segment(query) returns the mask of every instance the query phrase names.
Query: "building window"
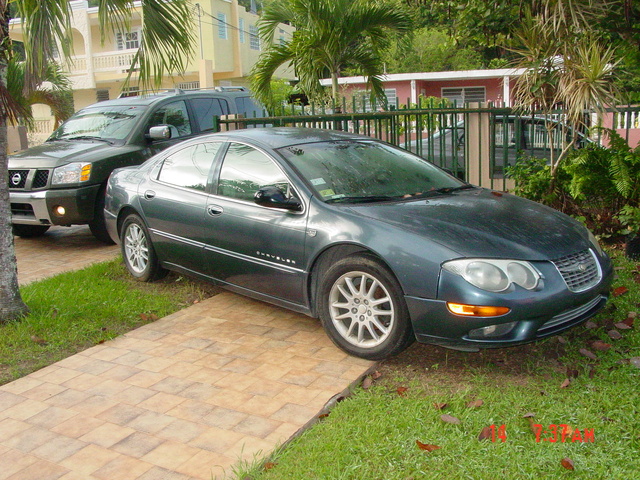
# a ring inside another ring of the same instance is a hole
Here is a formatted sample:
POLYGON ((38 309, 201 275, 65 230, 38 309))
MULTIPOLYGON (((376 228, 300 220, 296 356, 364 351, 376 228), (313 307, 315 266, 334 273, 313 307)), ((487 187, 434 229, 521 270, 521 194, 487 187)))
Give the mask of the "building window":
POLYGON ((240 18, 239 21, 239 37, 240 43, 245 43, 245 22, 243 18, 240 18))
POLYGON ((384 93, 386 97, 386 106, 379 102, 376 102, 376 106, 372 107, 370 99, 370 92, 366 91, 355 91, 354 96, 356 99, 356 104, 360 106, 364 109, 362 110, 367 112, 376 111, 384 108, 389 109, 397 107, 397 93, 396 89, 385 89, 384 93))
POLYGON ((224 13, 219 13, 217 14, 218 26, 218 34, 219 38, 225 40, 228 38, 226 16, 224 13))
POLYGON ((106 101, 110 99, 109 90, 107 89, 98 89, 96 92, 96 98, 97 102, 99 102, 106 101))
POLYGON ((464 104, 470 102, 486 102, 486 94, 485 87, 444 87, 441 91, 441 96, 459 104, 464 104))
POLYGON ((253 50, 260 50, 260 39, 258 33, 258 28, 254 25, 250 25, 249 29, 250 41, 250 48, 253 50))
POLYGON ((140 47, 141 39, 141 31, 142 30, 138 29, 133 31, 127 32, 120 32, 116 33, 116 38, 117 50, 122 50, 137 49, 140 47))
POLYGON ((285 38, 285 33, 286 33, 283 29, 279 29, 279 39, 280 45, 284 45, 286 41, 285 38))

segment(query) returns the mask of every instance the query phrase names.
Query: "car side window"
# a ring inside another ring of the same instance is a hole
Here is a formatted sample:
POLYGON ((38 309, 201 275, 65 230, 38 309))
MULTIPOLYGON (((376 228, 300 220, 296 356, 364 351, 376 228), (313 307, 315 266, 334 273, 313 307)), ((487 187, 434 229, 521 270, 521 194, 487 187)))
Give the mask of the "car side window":
POLYGON ((217 193, 224 196, 253 202, 255 193, 261 188, 267 186, 275 186, 281 189, 286 195, 290 197, 290 185, 285 175, 270 157, 252 147, 238 143, 231 143, 224 159, 220 174, 217 193))
POLYGON ((201 131, 213 130, 213 120, 214 116, 220 116, 228 113, 228 106, 225 101, 223 109, 223 103, 220 99, 214 98, 197 98, 191 100, 194 113, 201 131))
POLYGON ((221 143, 201 143, 180 150, 168 156, 162 163, 157 179, 168 184, 200 191, 205 191, 209 175, 216 155, 220 147, 221 143))
POLYGON ((187 136, 192 133, 191 126, 187 109, 186 104, 182 99, 165 105, 154 112, 151 117, 147 126, 147 133, 150 127, 161 125, 167 125, 171 127, 171 138, 177 138, 187 136))

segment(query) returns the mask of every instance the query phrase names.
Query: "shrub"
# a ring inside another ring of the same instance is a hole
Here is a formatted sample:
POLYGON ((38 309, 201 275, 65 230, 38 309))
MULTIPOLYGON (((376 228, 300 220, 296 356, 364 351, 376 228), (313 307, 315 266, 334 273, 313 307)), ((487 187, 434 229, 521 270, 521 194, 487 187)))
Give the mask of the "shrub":
POLYGON ((529 157, 521 157, 516 165, 507 169, 507 175, 514 179, 516 183, 515 194, 550 206, 581 219, 595 234, 605 237, 640 233, 640 145, 634 149, 630 148, 626 141, 613 130, 605 129, 610 141, 609 148, 593 144, 571 153, 557 171, 555 178, 545 160, 529 157))

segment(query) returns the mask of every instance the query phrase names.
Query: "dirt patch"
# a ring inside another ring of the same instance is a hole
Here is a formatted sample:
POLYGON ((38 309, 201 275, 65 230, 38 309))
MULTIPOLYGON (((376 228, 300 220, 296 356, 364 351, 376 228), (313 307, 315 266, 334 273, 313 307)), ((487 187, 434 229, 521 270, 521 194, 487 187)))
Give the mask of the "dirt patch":
POLYGON ((428 392, 432 388, 448 387, 453 391, 462 387, 476 375, 481 374, 487 377, 494 377, 503 381, 507 380, 511 384, 528 384, 534 373, 536 377, 553 375, 557 372, 562 372, 567 369, 558 359, 565 354, 565 338, 554 337, 545 341, 514 347, 495 349, 485 349, 478 352, 462 352, 436 346, 416 343, 397 356, 380 362, 378 370, 387 381, 391 381, 395 378, 401 378, 421 384, 428 392))

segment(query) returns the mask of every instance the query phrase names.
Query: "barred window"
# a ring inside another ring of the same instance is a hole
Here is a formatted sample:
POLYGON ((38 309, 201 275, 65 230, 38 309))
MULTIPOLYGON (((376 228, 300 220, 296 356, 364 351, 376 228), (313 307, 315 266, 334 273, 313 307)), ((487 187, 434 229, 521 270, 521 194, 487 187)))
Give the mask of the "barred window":
POLYGON ((470 102, 482 102, 486 101, 486 94, 485 87, 445 87, 440 91, 442 92, 441 96, 459 104, 464 104, 470 102))
POLYGON ((250 39, 250 48, 253 50, 260 50, 260 39, 258 33, 258 28, 254 25, 250 25, 249 29, 250 39))
POLYGON ((218 35, 220 39, 222 39, 226 40, 228 37, 227 24, 226 19, 226 15, 223 13, 219 13, 217 14, 218 26, 218 35))

